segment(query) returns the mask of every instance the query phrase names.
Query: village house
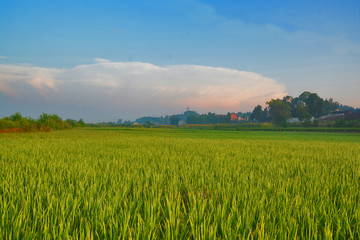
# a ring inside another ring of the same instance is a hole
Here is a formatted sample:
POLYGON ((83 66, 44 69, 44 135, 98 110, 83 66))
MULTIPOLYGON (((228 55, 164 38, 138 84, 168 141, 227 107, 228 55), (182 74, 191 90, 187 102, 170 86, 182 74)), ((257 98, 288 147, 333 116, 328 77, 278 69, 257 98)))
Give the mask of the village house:
POLYGON ((236 114, 235 113, 231 113, 231 119, 229 120, 234 121, 238 120, 238 118, 236 114))
POLYGON ((178 126, 181 126, 186 125, 186 122, 183 120, 179 120, 178 122, 178 126))
POLYGON ((335 121, 335 120, 344 118, 345 112, 343 111, 336 111, 332 112, 330 114, 326 115, 320 117, 320 120, 329 121, 335 121))

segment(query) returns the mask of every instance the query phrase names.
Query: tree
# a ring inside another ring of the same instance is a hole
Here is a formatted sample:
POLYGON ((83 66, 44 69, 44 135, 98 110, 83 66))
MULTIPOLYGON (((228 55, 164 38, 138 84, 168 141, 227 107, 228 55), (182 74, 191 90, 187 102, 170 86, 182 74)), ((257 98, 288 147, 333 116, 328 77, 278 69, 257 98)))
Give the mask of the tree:
POLYGON ((180 118, 175 115, 174 115, 170 117, 170 125, 174 125, 177 126, 180 119, 180 118))
POLYGON ((145 125, 144 125, 146 128, 150 128, 151 126, 156 125, 150 122, 151 121, 146 121, 145 125))
POLYGON ((55 114, 52 115, 44 113, 43 114, 39 116, 38 121, 39 127, 44 129, 48 129, 57 130, 64 129, 65 125, 65 124, 59 116, 55 114))
POLYGON ((189 115, 191 116, 188 116, 186 122, 189 124, 196 124, 197 122, 198 116, 193 115, 189 115))
POLYGON ((186 118, 190 116, 199 116, 199 115, 196 111, 192 111, 188 110, 183 113, 184 117, 186 117, 186 118))
POLYGON ((331 97, 329 100, 324 100, 323 105, 323 114, 326 114, 324 115, 331 113, 333 111, 334 111, 339 108, 340 104, 332 99, 331 97))
POLYGON ((65 123, 66 122, 67 123, 72 127, 77 127, 78 125, 77 121, 72 119, 66 119, 65 123))
POLYGON ((302 105, 299 105, 297 108, 297 115, 300 121, 309 120, 311 119, 311 115, 308 111, 306 107, 302 105))
POLYGON ((307 106, 310 114, 315 117, 319 117, 322 115, 323 105, 323 99, 319 97, 316 93, 312 93, 309 97, 308 99, 307 106))
POLYGON ((214 113, 209 112, 206 117, 206 120, 208 124, 213 124, 217 123, 216 114, 214 113))
POLYGON ((270 121, 270 115, 268 107, 266 107, 265 109, 264 107, 263 114, 263 121, 266 122, 270 121))
POLYGON ((226 123, 230 122, 230 117, 229 119, 228 115, 216 115, 217 124, 218 123, 226 123))
POLYGON ((258 122, 263 122, 264 120, 264 113, 261 106, 259 105, 257 105, 254 109, 250 117, 251 120, 254 120, 258 122))
POLYGON ((22 120, 23 118, 21 114, 19 113, 21 112, 17 112, 17 113, 11 115, 10 118, 11 120, 15 122, 18 121, 22 120))
POLYGON ((231 121, 231 114, 229 111, 226 115, 226 120, 225 118, 226 123, 230 123, 231 121))
POLYGON ((317 95, 316 93, 313 93, 306 91, 299 96, 300 101, 307 107, 308 111, 311 115, 312 116, 316 117, 320 117, 323 113, 323 106, 324 100, 317 95))
POLYGON ((273 99, 270 101, 266 102, 269 107, 269 110, 272 122, 276 125, 281 126, 285 126, 287 121, 287 120, 291 118, 290 106, 283 101, 279 99, 273 99))
POLYGON ((82 118, 81 117, 78 121, 79 126, 82 127, 86 126, 86 125, 82 118))
POLYGON ((298 117, 297 112, 297 108, 299 105, 299 98, 293 98, 293 97, 288 95, 283 98, 283 101, 288 105, 289 105, 291 113, 291 116, 294 117, 298 117))

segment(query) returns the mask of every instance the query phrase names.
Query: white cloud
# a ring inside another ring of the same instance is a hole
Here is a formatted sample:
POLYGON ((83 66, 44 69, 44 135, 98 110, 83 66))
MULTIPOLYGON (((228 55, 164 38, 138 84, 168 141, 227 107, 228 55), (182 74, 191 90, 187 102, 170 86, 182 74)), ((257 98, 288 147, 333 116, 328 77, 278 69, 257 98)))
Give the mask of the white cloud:
POLYGON ((138 109, 139 114, 148 114, 155 109, 166 111, 170 109, 183 109, 188 106, 199 111, 209 111, 220 112, 250 110, 257 104, 264 104, 266 100, 286 95, 285 87, 273 79, 267 78, 259 74, 232 69, 193 65, 179 65, 161 66, 140 62, 121 62, 99 61, 97 63, 86 65, 79 65, 69 69, 44 68, 31 66, 8 65, 0 64, 0 91, 11 96, 17 95, 21 98, 33 95, 27 93, 35 91, 45 96, 51 102, 57 103, 74 104, 81 106, 107 107, 114 110, 127 108, 138 109))
POLYGON ((57 91, 57 87, 60 83, 60 81, 56 79, 56 75, 61 71, 60 69, 36 67, 27 65, 20 65, 0 64, 0 91, 4 93, 13 97, 21 96, 21 91, 24 87, 29 85, 38 90, 39 93, 45 96, 52 91, 57 91))
POLYGON ((94 61, 100 63, 109 62, 111 61, 106 59, 100 58, 94 58, 94 61))
POLYGON ((0 59, 7 59, 7 57, 5 56, 0 56, 0 59))

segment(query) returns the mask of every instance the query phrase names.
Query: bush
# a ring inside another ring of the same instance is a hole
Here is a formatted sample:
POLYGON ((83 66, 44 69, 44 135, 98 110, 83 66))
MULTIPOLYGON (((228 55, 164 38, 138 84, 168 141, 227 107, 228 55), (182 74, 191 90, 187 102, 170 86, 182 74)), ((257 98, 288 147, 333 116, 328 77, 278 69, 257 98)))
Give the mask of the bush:
POLYGON ((16 127, 16 123, 9 118, 5 117, 7 118, 0 119, 0 128, 1 130, 14 128, 16 127))
POLYGON ((360 127, 360 121, 358 120, 350 120, 346 121, 346 119, 344 125, 347 127, 360 127))
POLYGON ((302 124, 303 127, 310 127, 311 126, 311 122, 310 119, 307 119, 303 121, 302 124))
POLYGON ((36 120, 29 117, 24 117, 19 113, 15 113, 9 117, 5 117, 0 120, 0 130, 17 128, 22 130, 26 132, 39 131, 50 132, 48 131, 57 130, 70 129, 74 127, 83 126, 87 126, 81 118, 79 121, 69 119, 64 122, 59 116, 55 114, 51 115, 44 113, 36 120))
POLYGON ((15 122, 21 121, 23 119, 22 115, 18 112, 19 113, 12 114, 10 117, 11 120, 15 122))
POLYGON ((342 119, 337 119, 334 124, 334 126, 338 127, 342 127, 345 126, 346 123, 344 118, 340 118, 342 119))
POLYGON ((76 127, 79 126, 79 125, 76 120, 70 119, 68 119, 64 122, 66 123, 72 127, 76 127))
POLYGON ((268 128, 272 128, 273 126, 273 124, 271 123, 263 123, 262 122, 261 127, 268 128))
POLYGON ((318 127, 319 125, 319 120, 318 119, 314 119, 312 124, 313 124, 314 127, 318 127))
POLYGON ((38 130, 37 127, 35 120, 34 120, 30 118, 22 118, 18 123, 18 127, 26 131, 27 132, 33 131, 37 131, 38 130))

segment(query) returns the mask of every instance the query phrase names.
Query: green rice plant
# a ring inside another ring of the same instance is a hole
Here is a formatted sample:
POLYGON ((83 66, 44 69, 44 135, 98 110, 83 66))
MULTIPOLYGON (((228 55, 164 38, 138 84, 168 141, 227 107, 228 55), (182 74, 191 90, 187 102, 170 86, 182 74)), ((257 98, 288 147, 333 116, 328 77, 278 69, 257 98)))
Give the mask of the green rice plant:
POLYGON ((360 239, 360 138, 359 134, 325 133, 266 132, 240 132, 176 129, 106 129, 101 128, 66 131, 4 134, 0 134, 0 239, 30 239, 310 239, 360 239))

